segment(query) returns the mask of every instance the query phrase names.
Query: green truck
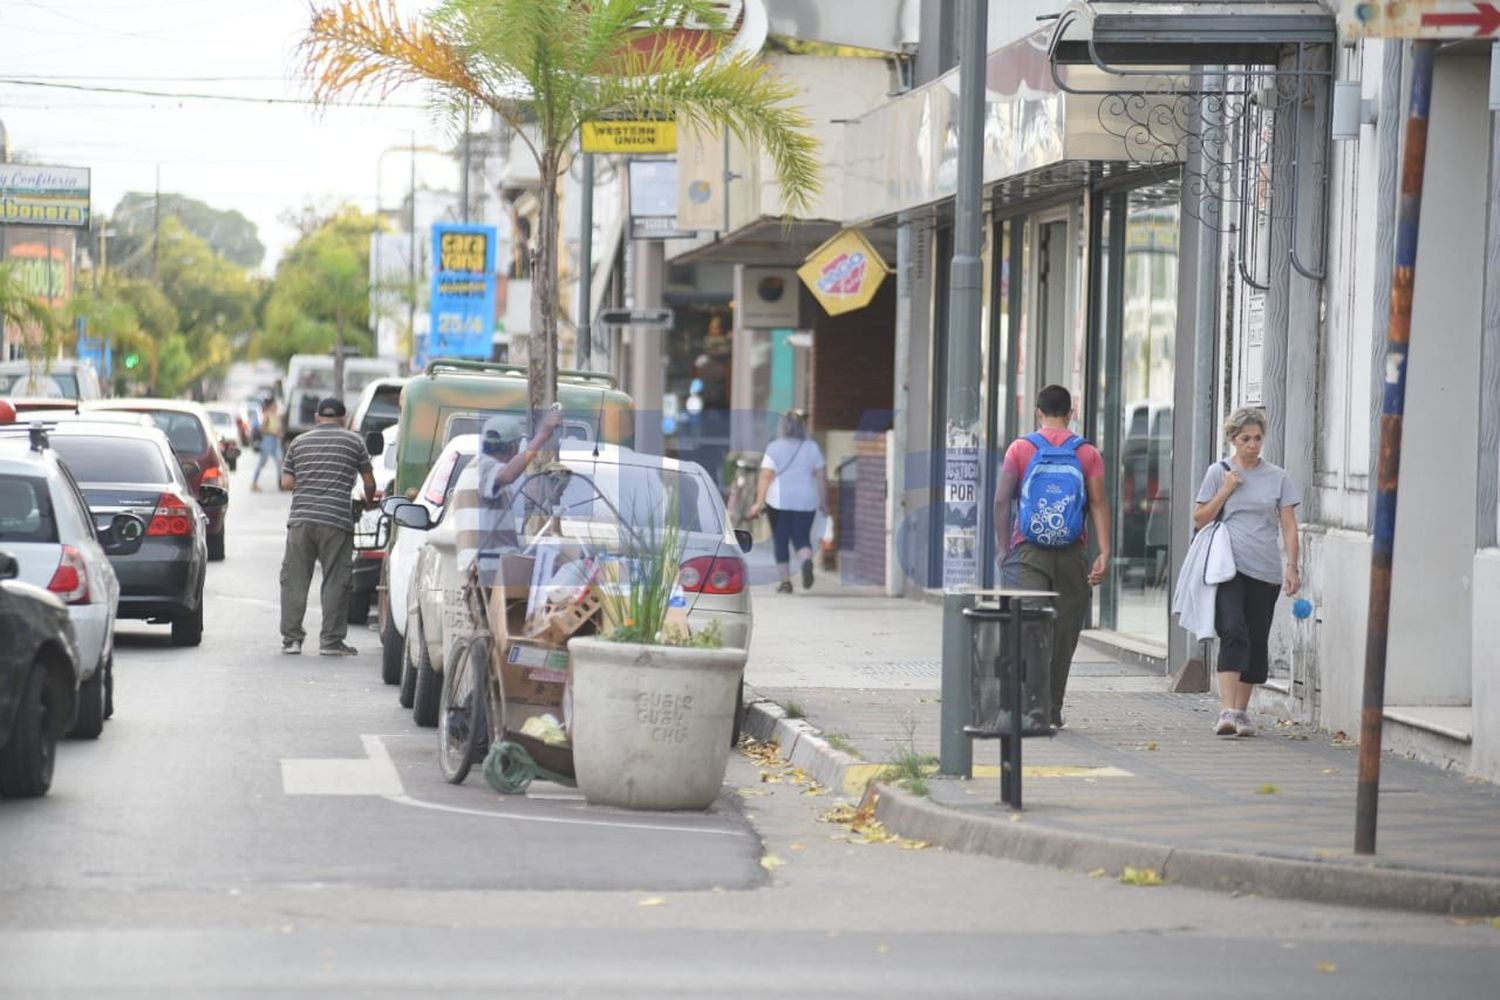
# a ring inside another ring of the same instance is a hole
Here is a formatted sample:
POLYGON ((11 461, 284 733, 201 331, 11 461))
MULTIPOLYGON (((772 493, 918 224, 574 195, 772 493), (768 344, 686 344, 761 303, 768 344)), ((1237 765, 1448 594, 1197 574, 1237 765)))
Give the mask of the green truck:
MULTIPOLYGON (((431 361, 422 374, 412 378, 402 390, 395 491, 413 497, 447 441, 460 434, 478 433, 485 419, 502 413, 525 417, 528 407, 527 367, 520 365, 475 360, 438 358, 431 361)), ((558 374, 558 399, 564 414, 562 437, 595 440, 632 447, 634 442, 634 411, 632 397, 619 390, 615 378, 607 373, 561 370, 558 374)))

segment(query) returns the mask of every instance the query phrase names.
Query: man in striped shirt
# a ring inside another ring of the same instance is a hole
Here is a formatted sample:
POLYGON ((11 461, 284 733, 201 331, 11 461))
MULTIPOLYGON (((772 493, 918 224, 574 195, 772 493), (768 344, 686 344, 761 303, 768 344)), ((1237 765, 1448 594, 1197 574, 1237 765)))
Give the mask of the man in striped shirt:
POLYGON ((293 494, 287 525, 287 539, 280 577, 282 652, 299 655, 305 636, 303 620, 315 563, 322 571, 320 655, 330 656, 357 655, 357 650, 345 642, 351 583, 354 523, 351 499, 356 476, 363 478, 366 502, 373 502, 376 492, 370 456, 360 435, 344 428, 345 406, 339 398, 327 397, 317 405, 315 426, 295 439, 287 451, 281 467, 281 486, 293 494))

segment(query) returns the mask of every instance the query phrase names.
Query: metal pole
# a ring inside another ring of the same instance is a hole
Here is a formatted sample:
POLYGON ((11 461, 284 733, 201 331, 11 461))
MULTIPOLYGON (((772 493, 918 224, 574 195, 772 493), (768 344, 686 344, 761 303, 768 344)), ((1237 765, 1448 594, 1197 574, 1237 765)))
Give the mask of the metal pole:
POLYGON ((585 152, 582 156, 582 173, 581 188, 579 318, 576 349, 576 364, 580 370, 591 370, 592 330, 593 228, 593 219, 595 172, 594 154, 585 152))
POLYGON ((982 181, 988 0, 966 0, 961 7, 959 26, 960 65, 958 174, 955 201, 954 252, 951 264, 945 435, 947 446, 944 492, 944 609, 940 767, 943 774, 969 777, 972 769, 972 748, 963 730, 969 713, 969 648, 961 614, 966 598, 952 589, 977 582, 978 537, 978 448, 971 447, 981 440, 980 387, 980 337, 982 281, 982 181))
POLYGON ((416 356, 415 327, 415 316, 417 295, 416 272, 416 253, 417 249, 415 216, 416 170, 416 155, 415 132, 411 131, 409 175, 409 214, 408 218, 409 246, 408 277, 409 281, 408 296, 408 345, 409 359, 414 360, 416 356))
POLYGON ((1413 41, 1410 95, 1390 307, 1374 527, 1357 793, 1355 851, 1360 854, 1375 854, 1390 605, 1408 353, 1411 337, 1412 307, 1435 51, 1432 41, 1413 41))

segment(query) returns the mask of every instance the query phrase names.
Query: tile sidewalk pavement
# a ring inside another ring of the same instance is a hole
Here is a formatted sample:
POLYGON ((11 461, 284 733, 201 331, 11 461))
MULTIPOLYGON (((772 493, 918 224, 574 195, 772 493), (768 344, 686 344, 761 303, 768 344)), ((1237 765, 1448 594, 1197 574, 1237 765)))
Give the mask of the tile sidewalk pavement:
MULTIPOLYGON (((1225 859, 1226 870, 1254 858, 1311 863, 1330 869, 1404 872, 1408 880, 1365 901, 1403 906, 1401 885, 1409 885, 1412 905, 1425 909, 1500 909, 1500 787, 1387 754, 1383 760, 1378 853, 1373 861, 1352 854, 1357 764, 1356 745, 1326 732, 1260 715, 1261 736, 1223 739, 1211 733, 1218 706, 1210 696, 1169 694, 1164 677, 1080 646, 1064 707, 1067 726, 1053 738, 1026 741, 1023 824, 1029 834, 1049 834, 1070 842, 1109 841, 1225 859)), ((866 762, 884 763, 903 750, 936 756, 939 741, 941 608, 820 582, 812 591, 785 596, 760 587, 755 595, 757 625, 745 677, 752 697, 799 709, 811 725, 866 762)), ((947 823, 956 838, 978 843, 987 824, 1016 828, 1009 809, 998 802, 998 743, 974 744, 981 778, 930 780, 930 802, 909 802, 904 815, 927 834, 947 823)), ((1237 886, 1255 889, 1255 879, 1238 879, 1237 886)), ((1274 884, 1265 891, 1298 895, 1274 884)))

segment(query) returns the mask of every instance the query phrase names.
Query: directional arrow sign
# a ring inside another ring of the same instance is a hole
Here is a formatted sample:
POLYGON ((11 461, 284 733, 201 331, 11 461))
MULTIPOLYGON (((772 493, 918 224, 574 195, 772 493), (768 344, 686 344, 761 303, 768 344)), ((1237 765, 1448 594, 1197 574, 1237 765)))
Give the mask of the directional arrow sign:
POLYGON ((669 308, 640 310, 617 309, 601 310, 598 316, 598 321, 601 325, 628 326, 672 327, 675 313, 669 308))
POLYGON ((1361 0, 1344 5, 1341 17, 1345 34, 1350 37, 1377 37, 1427 39, 1462 39, 1500 36, 1500 3, 1493 0, 1361 0))

